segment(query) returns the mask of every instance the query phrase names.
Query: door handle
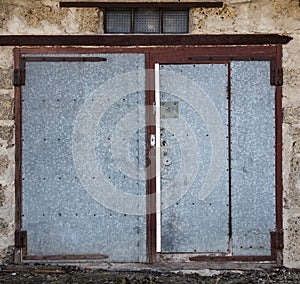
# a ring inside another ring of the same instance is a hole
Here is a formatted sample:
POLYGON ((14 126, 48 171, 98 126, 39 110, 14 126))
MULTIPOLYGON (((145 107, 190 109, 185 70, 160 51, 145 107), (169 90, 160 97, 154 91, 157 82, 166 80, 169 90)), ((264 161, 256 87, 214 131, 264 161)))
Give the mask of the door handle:
POLYGON ((156 138, 155 135, 156 134, 150 134, 150 146, 153 147, 155 146, 155 139, 156 141, 155 137, 156 138))

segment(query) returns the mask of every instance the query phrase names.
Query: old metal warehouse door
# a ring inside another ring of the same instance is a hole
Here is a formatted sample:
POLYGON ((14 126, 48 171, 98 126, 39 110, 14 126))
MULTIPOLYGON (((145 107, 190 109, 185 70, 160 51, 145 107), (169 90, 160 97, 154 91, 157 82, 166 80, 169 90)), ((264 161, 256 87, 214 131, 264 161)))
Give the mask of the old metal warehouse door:
POLYGON ((28 55, 24 58, 26 62, 26 79, 22 94, 22 231, 27 232, 27 248, 23 252, 24 259, 46 260, 61 259, 80 259, 103 258, 107 261, 124 262, 146 262, 146 230, 145 205, 146 183, 139 168, 145 168, 145 54, 101 54, 99 55, 28 55))
POLYGON ((155 261, 155 257, 183 256, 183 260, 200 260, 207 256, 245 256, 272 256, 270 233, 276 229, 275 140, 275 87, 270 85, 270 61, 229 61, 204 62, 190 59, 184 54, 178 54, 178 58, 166 53, 159 54, 125 53, 99 54, 59 54, 23 54, 21 62, 25 62, 26 72, 25 83, 22 87, 22 121, 21 125, 22 139, 22 168, 17 175, 22 186, 22 199, 19 203, 22 213, 18 230, 24 260, 101 259, 112 262, 138 262, 155 261), (146 208, 150 214, 146 217, 146 208), (150 105, 145 107, 146 100, 150 105))
POLYGON ((158 193, 157 207, 161 210, 157 213, 157 252, 168 253, 212 254, 222 256, 271 256, 270 232, 276 228, 275 215, 275 154, 274 87, 270 85, 270 62, 237 62, 209 64, 156 64, 156 100, 157 110, 156 117, 157 153, 160 157, 157 167, 157 182, 156 189, 158 193))

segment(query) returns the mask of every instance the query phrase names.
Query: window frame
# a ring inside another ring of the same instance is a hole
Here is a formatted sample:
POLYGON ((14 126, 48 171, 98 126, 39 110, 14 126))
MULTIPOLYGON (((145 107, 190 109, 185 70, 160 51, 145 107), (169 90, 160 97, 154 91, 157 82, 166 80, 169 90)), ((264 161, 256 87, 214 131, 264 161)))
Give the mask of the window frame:
POLYGON ((127 8, 129 9, 123 8, 108 8, 104 9, 104 33, 107 34, 153 34, 157 35, 162 34, 188 34, 189 32, 189 14, 190 12, 188 8, 158 8, 154 7, 152 8, 127 8), (158 12, 159 16, 159 31, 157 32, 136 32, 135 29, 135 18, 136 12, 140 11, 144 11, 143 10, 147 11, 147 10, 151 11, 150 10, 158 12), (186 30, 183 32, 169 32, 171 33, 164 32, 164 13, 168 11, 182 11, 186 12, 186 30), (128 32, 119 32, 107 31, 108 23, 107 24, 108 19, 107 18, 108 12, 112 12, 114 11, 118 12, 122 11, 126 11, 130 12, 130 31, 128 32))

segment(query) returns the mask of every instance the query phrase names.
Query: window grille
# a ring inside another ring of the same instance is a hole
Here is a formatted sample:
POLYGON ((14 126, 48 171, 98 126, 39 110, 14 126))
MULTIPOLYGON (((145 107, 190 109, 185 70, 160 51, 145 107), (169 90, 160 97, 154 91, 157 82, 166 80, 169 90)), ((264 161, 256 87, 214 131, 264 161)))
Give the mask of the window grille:
POLYGON ((147 9, 140 8, 136 9, 105 9, 105 33, 142 33, 149 34, 172 33, 188 33, 188 17, 189 13, 188 9, 147 9))

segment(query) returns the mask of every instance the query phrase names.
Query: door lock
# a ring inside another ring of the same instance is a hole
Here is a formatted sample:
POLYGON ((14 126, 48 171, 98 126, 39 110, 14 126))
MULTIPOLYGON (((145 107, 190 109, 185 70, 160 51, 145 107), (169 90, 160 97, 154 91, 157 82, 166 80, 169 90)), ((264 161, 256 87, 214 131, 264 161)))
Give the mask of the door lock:
POLYGON ((150 137, 150 146, 153 147, 155 146, 155 134, 151 134, 150 137))

